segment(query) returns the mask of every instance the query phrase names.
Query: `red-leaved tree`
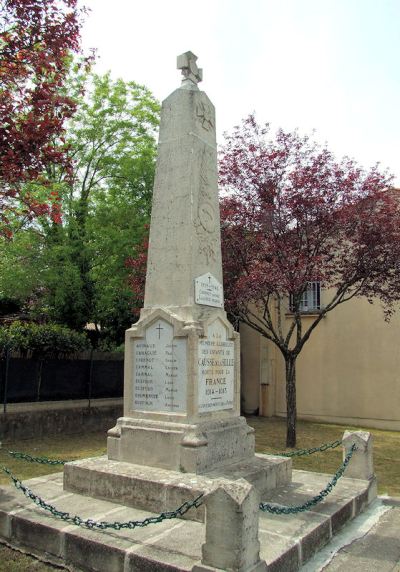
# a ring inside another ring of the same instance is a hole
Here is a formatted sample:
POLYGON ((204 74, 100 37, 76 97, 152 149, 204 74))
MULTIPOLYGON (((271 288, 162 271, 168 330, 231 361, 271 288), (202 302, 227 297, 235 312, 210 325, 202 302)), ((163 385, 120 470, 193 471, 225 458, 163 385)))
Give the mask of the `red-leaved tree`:
POLYGON ((63 132, 64 121, 71 116, 75 108, 74 100, 63 93, 63 86, 70 67, 71 55, 80 51, 80 12, 77 7, 77 0, 0 0, 0 232, 6 236, 11 235, 10 218, 14 212, 21 216, 34 217, 43 214, 51 214, 56 221, 59 217, 58 197, 56 192, 46 192, 46 179, 43 174, 48 164, 61 164, 65 169, 69 167, 66 150, 60 143, 63 132))
POLYGON ((296 443, 296 360, 312 333, 327 313, 352 298, 363 296, 369 300, 380 299, 384 304, 387 318, 400 298, 400 193, 390 188, 392 178, 375 167, 366 173, 349 158, 338 162, 328 149, 295 132, 289 133, 280 130, 272 137, 268 124, 260 127, 251 115, 228 136, 220 154, 220 185, 225 197, 221 204, 222 238, 226 307, 237 319, 253 328, 277 346, 283 357, 286 367, 287 447, 294 447, 296 443), (313 314, 304 319, 307 295, 313 283, 323 288, 323 305, 313 308, 313 314))
MULTIPOLYGON (((133 316, 137 319, 139 318, 140 310, 143 306, 145 289, 146 273, 147 265, 148 249, 149 241, 148 234, 146 231, 146 234, 137 248, 134 256, 131 256, 126 259, 125 264, 130 271, 128 280, 129 286, 134 294, 133 316)), ((147 224, 145 228, 147 232, 149 228, 147 224)))

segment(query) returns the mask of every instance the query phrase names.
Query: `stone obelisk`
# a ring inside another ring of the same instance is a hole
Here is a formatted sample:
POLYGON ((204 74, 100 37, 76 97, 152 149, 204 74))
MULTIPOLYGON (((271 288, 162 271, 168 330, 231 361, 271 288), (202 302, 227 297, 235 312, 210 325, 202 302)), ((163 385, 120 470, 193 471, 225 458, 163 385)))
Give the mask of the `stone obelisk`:
POLYGON ((186 472, 202 473, 235 461, 245 460, 254 456, 254 437, 244 418, 240 417, 239 340, 224 312, 217 177, 217 157, 214 107, 205 93, 197 88, 203 73, 197 66, 195 54, 187 52, 178 57, 178 67, 183 73, 182 84, 162 104, 158 152, 153 198, 144 307, 139 320, 126 334, 124 397, 124 415, 108 433, 108 455, 110 459, 186 472))

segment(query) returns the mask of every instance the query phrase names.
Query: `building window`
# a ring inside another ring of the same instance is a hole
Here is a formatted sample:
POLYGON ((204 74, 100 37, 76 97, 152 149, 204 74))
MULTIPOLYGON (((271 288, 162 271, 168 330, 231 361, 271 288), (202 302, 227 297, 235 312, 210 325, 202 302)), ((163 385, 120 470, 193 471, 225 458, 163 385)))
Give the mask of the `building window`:
MULTIPOLYGON (((318 311, 321 309, 320 282, 316 281, 314 282, 309 282, 307 289, 303 294, 299 306, 299 312, 309 312, 318 311)), ((290 302, 290 308, 293 312, 293 306, 292 297, 291 295, 290 302)))

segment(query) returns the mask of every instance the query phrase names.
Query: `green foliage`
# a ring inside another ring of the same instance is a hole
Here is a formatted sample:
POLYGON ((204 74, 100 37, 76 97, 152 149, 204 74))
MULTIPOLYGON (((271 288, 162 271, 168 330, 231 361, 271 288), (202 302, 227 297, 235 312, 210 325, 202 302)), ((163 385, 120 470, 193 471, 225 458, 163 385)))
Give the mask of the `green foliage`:
POLYGON ((49 227, 46 233, 47 245, 50 255, 46 279, 48 287, 47 299, 51 318, 78 329, 88 322, 94 322, 120 344, 123 332, 132 320, 133 297, 127 282, 128 272, 124 261, 135 252, 135 245, 141 241, 145 224, 149 221, 156 152, 155 133, 158 123, 159 105, 147 89, 133 82, 113 81, 107 73, 103 76, 92 75, 88 93, 71 124, 67 140, 74 158, 74 179, 68 195, 64 195, 65 214, 62 227, 49 227))
POLYGON ((13 351, 18 351, 25 355, 29 350, 29 325, 22 322, 14 322, 11 326, 0 328, 0 351, 2 355, 8 350, 13 351))
POLYGON ((41 239, 37 232, 33 229, 28 228, 22 232, 15 233, 12 240, 8 240, 4 237, 0 237, 0 298, 8 298, 23 302, 28 297, 40 286, 43 265, 41 251, 41 239))
POLYGON ((133 82, 113 81, 107 73, 103 76, 90 75, 77 81, 71 77, 71 92, 78 103, 77 112, 69 124, 66 139, 73 168, 72 174, 49 164, 45 178, 52 180, 52 191, 62 204, 62 216, 57 224, 50 216, 39 217, 34 223, 21 220, 15 221, 20 230, 15 232, 12 240, 4 240, 0 247, 0 298, 16 299, 31 315, 64 324, 73 329, 82 329, 86 323, 96 323, 109 344, 120 344, 123 340, 124 331, 132 322, 132 315, 136 302, 128 283, 129 271, 125 260, 134 256, 145 232, 145 225, 149 223, 156 152, 155 137, 159 119, 159 105, 148 89, 133 82), (85 81, 87 86, 85 97, 78 94, 85 81))
POLYGON ((13 351, 26 355, 28 354, 37 359, 43 359, 53 357, 62 357, 69 356, 87 350, 89 345, 86 335, 56 324, 39 324, 16 321, 6 327, 0 328, 0 355, 4 355, 7 349, 13 351))

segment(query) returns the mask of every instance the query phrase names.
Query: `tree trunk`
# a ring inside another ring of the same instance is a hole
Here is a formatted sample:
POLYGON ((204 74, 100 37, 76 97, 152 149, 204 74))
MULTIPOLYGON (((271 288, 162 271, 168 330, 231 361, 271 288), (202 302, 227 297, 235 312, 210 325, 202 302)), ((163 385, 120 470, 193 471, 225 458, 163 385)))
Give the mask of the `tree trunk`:
POLYGON ((40 400, 41 394, 42 376, 43 364, 44 361, 41 357, 38 361, 37 366, 37 392, 36 399, 39 403, 40 400))
POLYGON ((6 346, 5 364, 4 385, 3 407, 3 413, 6 414, 7 410, 7 404, 8 384, 9 371, 10 355, 11 353, 9 348, 7 347, 6 346))
POLYGON ((287 428, 286 447, 292 448, 296 446, 296 420, 297 416, 296 401, 296 358, 285 358, 286 372, 286 394, 287 416, 287 428))

